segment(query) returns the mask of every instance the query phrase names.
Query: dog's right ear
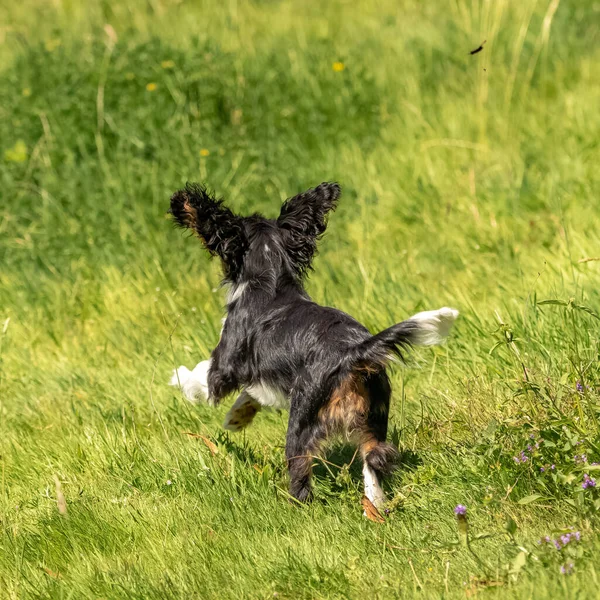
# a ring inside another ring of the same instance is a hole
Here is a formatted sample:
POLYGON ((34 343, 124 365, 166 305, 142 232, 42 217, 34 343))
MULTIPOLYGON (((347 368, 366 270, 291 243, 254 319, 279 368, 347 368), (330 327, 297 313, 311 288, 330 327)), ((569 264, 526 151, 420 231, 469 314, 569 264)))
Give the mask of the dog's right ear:
POLYGON ((328 213, 335 209, 341 193, 340 186, 336 183, 323 183, 316 187, 287 200, 283 205, 277 223, 280 229, 286 233, 286 247, 295 269, 300 276, 310 269, 313 257, 316 252, 318 240, 326 230, 328 213))
POLYGON ((180 227, 192 229, 199 237, 208 251, 213 255, 219 256, 223 262, 227 278, 235 278, 241 269, 243 258, 247 248, 247 241, 241 217, 235 216, 230 209, 223 205, 223 201, 214 197, 203 185, 188 183, 185 188, 174 193, 171 199, 170 211, 175 221, 180 227))

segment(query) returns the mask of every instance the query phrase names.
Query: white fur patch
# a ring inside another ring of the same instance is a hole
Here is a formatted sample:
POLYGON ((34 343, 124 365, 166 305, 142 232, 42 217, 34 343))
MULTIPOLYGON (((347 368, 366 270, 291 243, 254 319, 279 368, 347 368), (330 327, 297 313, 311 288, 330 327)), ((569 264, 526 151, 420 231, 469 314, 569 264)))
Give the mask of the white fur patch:
POLYGON ((439 344, 447 337, 452 327, 455 320, 460 313, 456 310, 448 307, 444 307, 438 310, 421 312, 410 317, 409 321, 418 323, 418 330, 414 333, 411 341, 417 345, 422 345, 426 346, 439 344))
POLYGON ((247 281, 239 284, 232 284, 229 289, 227 293, 226 302, 227 304, 231 304, 240 298, 243 295, 248 285, 247 281))
POLYGON ((272 408, 289 410, 290 403, 288 397, 279 389, 266 385, 262 382, 248 386, 247 391, 263 406, 272 408))
POLYGON ((261 409, 261 405, 244 390, 238 397, 226 415, 223 427, 227 430, 235 432, 242 430, 252 422, 257 412, 261 409))
POLYGON ((365 461, 363 464, 364 492, 365 496, 372 502, 375 507, 379 509, 382 508, 385 502, 385 495, 381 487, 376 473, 365 461))
POLYGON ((191 371, 186 366, 181 366, 175 370, 168 385, 179 387, 189 402, 197 404, 208 399, 208 383, 207 379, 211 361, 206 360, 201 362, 191 371))

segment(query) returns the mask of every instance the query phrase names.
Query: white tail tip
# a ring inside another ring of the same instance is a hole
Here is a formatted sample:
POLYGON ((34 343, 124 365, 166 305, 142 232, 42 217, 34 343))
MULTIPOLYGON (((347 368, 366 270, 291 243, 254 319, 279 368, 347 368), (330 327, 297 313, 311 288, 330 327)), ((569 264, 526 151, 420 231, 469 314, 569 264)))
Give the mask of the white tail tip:
POLYGON ((179 387, 187 400, 194 404, 207 400, 208 396, 208 384, 207 379, 210 366, 210 360, 200 362, 191 372, 187 367, 181 366, 177 369, 175 369, 168 385, 179 387))
POLYGON ((418 328, 414 335, 412 340, 414 344, 427 346, 440 344, 448 336, 456 318, 458 317, 460 311, 448 307, 444 307, 437 310, 420 312, 410 317, 409 321, 418 323, 418 328))

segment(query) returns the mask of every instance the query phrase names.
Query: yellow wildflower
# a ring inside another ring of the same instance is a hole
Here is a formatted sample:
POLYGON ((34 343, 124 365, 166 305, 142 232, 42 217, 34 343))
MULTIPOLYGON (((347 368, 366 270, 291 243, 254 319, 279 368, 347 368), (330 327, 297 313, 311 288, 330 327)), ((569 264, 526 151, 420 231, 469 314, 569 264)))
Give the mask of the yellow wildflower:
POLYGON ((53 51, 61 45, 61 40, 56 38, 52 38, 45 41, 45 48, 48 52, 52 52, 53 51))
POLYGON ((210 155, 210 151, 208 149, 204 148, 203 148, 201 149, 200 149, 199 153, 201 157, 206 157, 210 155))
POLYGON ((31 96, 31 89, 27 87, 22 90, 22 94, 24 97, 28 97, 31 96))
POLYGON ((340 72, 344 70, 345 68, 345 66, 343 62, 338 61, 333 63, 332 67, 335 72, 340 72))
POLYGON ((152 82, 146 85, 146 90, 150 92, 152 92, 156 90, 157 88, 157 84, 152 82))
POLYGON ((4 151, 4 160, 12 162, 23 162, 27 160, 27 146, 23 140, 17 140, 13 147, 4 151))
POLYGON ((175 67, 175 65, 174 61, 170 60, 165 60, 161 62, 161 67, 164 69, 171 69, 175 67))

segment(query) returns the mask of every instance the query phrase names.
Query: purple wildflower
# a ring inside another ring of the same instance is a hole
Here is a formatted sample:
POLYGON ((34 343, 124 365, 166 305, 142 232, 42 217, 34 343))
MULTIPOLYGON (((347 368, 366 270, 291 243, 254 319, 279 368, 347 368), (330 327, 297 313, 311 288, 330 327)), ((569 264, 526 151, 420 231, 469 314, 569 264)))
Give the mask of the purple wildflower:
POLYGON ((596 487, 596 480, 592 478, 586 473, 585 475, 584 473, 584 479, 581 485, 583 489, 594 488, 596 487))
POLYGON ((457 516, 462 516, 466 515, 467 509, 465 505, 460 504, 455 507, 454 512, 457 516))
POLYGON ((581 533, 578 531, 577 531, 573 534, 576 540, 577 541, 579 542, 581 538, 581 533))
POLYGON ((551 470, 555 470, 555 464, 552 464, 550 468, 551 470))
POLYGON ((545 472, 545 468, 544 467, 540 467, 540 472, 543 472, 541 473, 545 472))
POLYGON ((560 539, 562 543, 563 547, 569 544, 571 540, 571 534, 569 533, 562 535, 560 539))
POLYGON ((566 575, 572 573, 574 566, 573 562, 568 564, 560 566, 560 570, 561 574, 566 575))
POLYGON ((528 457, 525 454, 522 450, 518 456, 513 456, 513 458, 514 462, 518 464, 520 463, 524 463, 528 461, 528 457))
POLYGON ((541 545, 545 543, 550 543, 551 540, 549 536, 545 536, 541 538, 540 539, 538 542, 539 545, 541 545))
POLYGON ((580 381, 577 381, 576 386, 577 391, 581 393, 584 391, 584 387, 580 381))
POLYGON ((561 550, 561 545, 559 540, 557 539, 556 539, 552 542, 557 550, 561 550))

